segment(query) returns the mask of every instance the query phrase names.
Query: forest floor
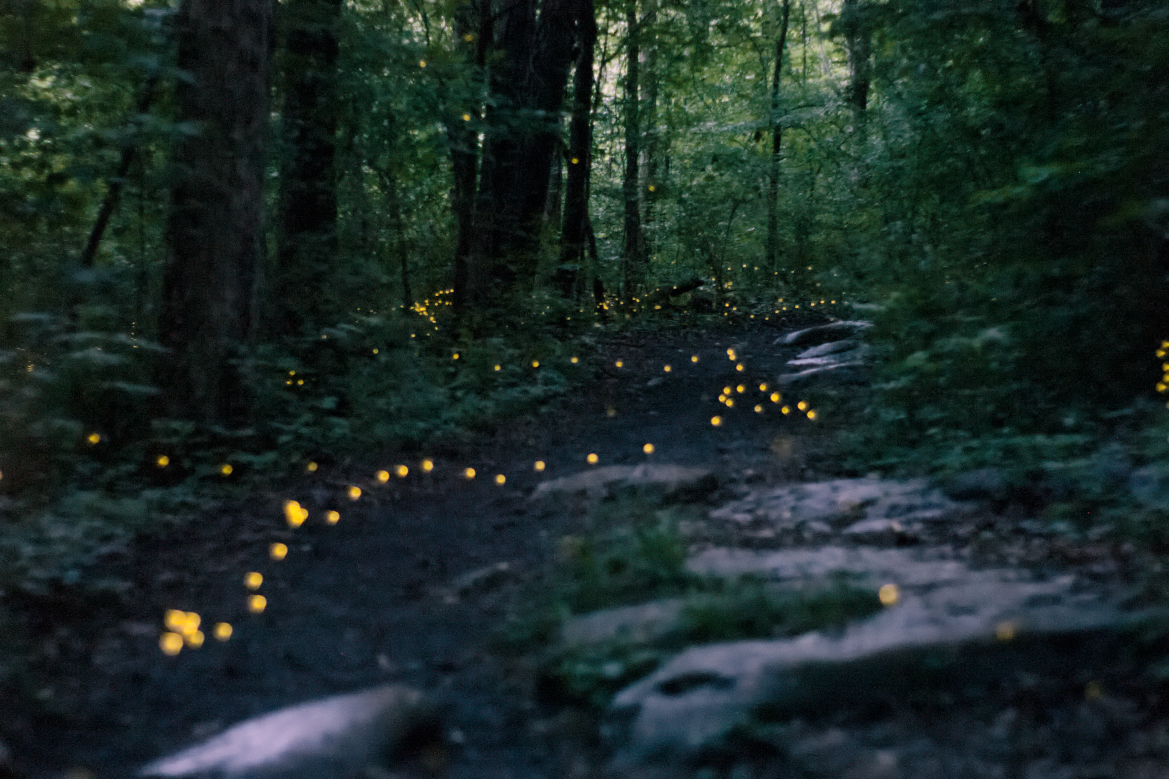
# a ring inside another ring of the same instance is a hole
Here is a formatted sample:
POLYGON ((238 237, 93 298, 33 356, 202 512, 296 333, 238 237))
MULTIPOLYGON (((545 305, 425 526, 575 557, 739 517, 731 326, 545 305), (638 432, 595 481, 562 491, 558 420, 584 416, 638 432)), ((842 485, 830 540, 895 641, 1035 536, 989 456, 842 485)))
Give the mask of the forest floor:
MULTIPOLYGON (((560 521, 555 507, 528 500, 537 483, 587 469, 586 456, 596 453, 600 466, 646 462, 645 443, 654 444, 653 462, 714 468, 721 484, 704 502, 718 507, 740 494, 741 486, 807 482, 846 476, 832 459, 832 424, 811 422, 804 415, 723 407, 717 397, 725 385, 771 383, 797 350, 774 343, 792 325, 740 324, 721 327, 626 332, 598 344, 593 379, 580 389, 470 442, 326 469, 228 506, 166 537, 144 539, 126 554, 106 562, 105 574, 130 584, 124 597, 103 603, 63 597, 35 603, 37 706, 3 711, 0 742, 11 754, 11 773, 29 779, 115 779, 236 722, 297 702, 392 682, 408 684, 442 700, 450 779, 523 779, 600 776, 606 758, 593 716, 542 696, 525 658, 499 648, 499 628, 555 559, 560 521), (204 646, 167 657, 159 647, 162 616, 168 608, 198 612, 209 635, 204 646), (249 614, 244 576, 263 572, 264 613, 249 614), (310 510, 309 522, 294 530, 285 522, 284 503, 291 498, 310 510), (506 575, 459 587, 460 576, 506 562, 506 575), (231 622, 235 633, 224 643, 209 637, 212 623, 231 622), (410 475, 380 483, 375 472, 408 465, 410 475), (268 554, 272 543, 288 544, 288 556, 277 563, 268 554), (341 513, 335 526, 319 519, 328 508, 341 513), (434 460, 431 473, 418 468, 423 456, 434 460), (349 500, 349 486, 362 486, 360 499, 349 500)), ((700 774, 709 777, 823 776, 884 777, 935 776, 1047 778, 1169 777, 1169 727, 1162 715, 1160 693, 1136 676, 1112 680, 1107 694, 1086 703, 1082 686, 1006 691, 987 705, 837 714, 794 724, 788 756, 745 756, 700 774)), ((1030 562, 1092 570, 1095 579, 1120 586, 1143 560, 1130 549, 1086 542, 1077 548, 1044 549, 1030 562)), ((1001 535, 1003 548, 1020 546, 1015 532, 1001 535)))

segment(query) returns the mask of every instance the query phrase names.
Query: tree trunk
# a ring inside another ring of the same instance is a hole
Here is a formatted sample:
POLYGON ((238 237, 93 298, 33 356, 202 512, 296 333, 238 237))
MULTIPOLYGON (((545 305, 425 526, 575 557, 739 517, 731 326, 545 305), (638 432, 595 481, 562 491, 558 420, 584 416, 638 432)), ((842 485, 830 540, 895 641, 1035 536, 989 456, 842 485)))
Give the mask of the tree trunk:
POLYGON ((575 293, 581 270, 585 264, 584 260, 588 217, 588 202, 591 167, 591 105, 593 85, 593 52, 597 33, 593 9, 592 0, 583 0, 582 23, 578 32, 578 48, 574 76, 572 113, 569 134, 568 163, 559 265, 565 272, 565 284, 569 293, 575 293))
POLYGON ((172 186, 158 340, 171 350, 163 365, 160 380, 168 413, 206 423, 229 423, 247 411, 239 367, 235 363, 253 334, 256 276, 262 255, 265 132, 268 121, 268 86, 272 14, 271 0, 238 0, 232 4, 210 0, 183 0, 177 13, 178 65, 190 78, 179 82, 175 94, 177 121, 200 127, 199 133, 179 138, 172 150, 172 186))
POLYGON ((847 101, 852 107, 859 122, 863 121, 871 82, 871 34, 868 23, 864 18, 859 0, 843 0, 841 12, 841 23, 844 34, 850 74, 847 96, 847 101))
POLYGON ((766 206, 767 210, 767 228, 765 250, 764 267, 771 272, 773 279, 779 268, 780 254, 779 244, 778 203, 779 180, 781 172, 780 157, 782 138, 782 127, 780 121, 780 86, 783 58, 787 36, 790 11, 790 0, 783 0, 781 26, 776 42, 776 49, 770 99, 772 140, 768 171, 766 206))
POLYGON ((339 48, 338 31, 341 9, 341 0, 289 0, 285 12, 288 24, 285 36, 284 89, 277 253, 274 283, 275 331, 291 336, 332 322, 338 315, 338 301, 330 300, 328 280, 338 247, 337 220, 337 185, 335 167, 338 106, 336 77, 339 48))
POLYGON ((631 303, 644 282, 645 264, 644 240, 641 223, 639 165, 640 143, 639 80, 640 54, 640 37, 636 0, 626 0, 625 8, 627 28, 627 69, 624 87, 625 109, 624 113, 625 149, 625 171, 623 185, 624 207, 624 283, 623 296, 627 304, 631 303))
POLYGON ((514 311, 526 305, 539 260, 541 225, 563 99, 576 31, 584 16, 582 0, 546 0, 537 21, 535 0, 518 0, 498 10, 494 48, 498 56, 490 81, 494 99, 486 114, 486 128, 474 218, 474 233, 466 280, 466 303, 480 313, 514 311))
MULTIPOLYGON (((456 244, 453 272, 453 306, 460 314, 465 310, 468 272, 473 243, 475 190, 479 163, 479 142, 475 125, 481 118, 480 104, 481 94, 459 95, 455 105, 462 104, 462 111, 455 110, 446 120, 447 140, 452 162, 453 182, 451 200, 456 223, 456 244)), ((454 26, 455 47, 467 64, 472 66, 479 84, 484 70, 487 48, 491 40, 491 26, 489 9, 484 6, 485 0, 471 0, 457 9, 454 26)))

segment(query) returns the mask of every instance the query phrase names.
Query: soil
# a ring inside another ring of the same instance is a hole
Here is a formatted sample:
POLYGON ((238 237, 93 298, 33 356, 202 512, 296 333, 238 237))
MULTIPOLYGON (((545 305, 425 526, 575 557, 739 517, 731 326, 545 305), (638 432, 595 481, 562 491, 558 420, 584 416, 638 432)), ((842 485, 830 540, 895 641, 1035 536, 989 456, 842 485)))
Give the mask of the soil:
MULTIPOLYGON (((452 779, 515 779, 596 776, 605 758, 590 716, 536 696, 527 665, 498 650, 497 629, 552 558, 562 512, 527 500, 539 481, 585 470, 590 452, 604 465, 646 461, 716 467, 722 485, 711 504, 727 500, 746 482, 774 483, 845 476, 828 458, 827 428, 796 410, 785 416, 757 385, 773 381, 795 350, 774 345, 781 332, 816 322, 805 320, 633 332, 609 338, 590 356, 595 374, 583 388, 467 443, 436 445, 430 452, 388 452, 361 465, 328 468, 202 517, 175 534, 141 540, 131 552, 106 563, 105 575, 131 584, 128 595, 103 602, 62 597, 29 604, 37 638, 33 687, 40 704, 3 712, 0 742, 12 753, 12 774, 29 779, 128 777, 143 764, 252 716, 314 698, 396 681, 427 691, 445 705, 447 775, 452 779), (209 635, 205 646, 166 657, 158 646, 163 613, 174 608, 200 613, 209 635), (244 575, 260 571, 268 607, 260 615, 248 613, 244 575), (508 573, 457 589, 459 577, 506 561, 508 573), (291 498, 310 510, 306 525, 293 530, 285 523, 283 505, 291 498), (723 386, 745 385, 734 410, 718 403, 723 386), (381 484, 374 473, 405 463, 411 473, 381 484), (229 641, 211 639, 209 626, 222 621, 235 626, 229 641), (290 548, 282 562, 270 559, 268 546, 281 541, 290 548), (330 508, 341 514, 335 526, 323 521, 330 508), (421 473, 422 457, 433 458, 433 472, 421 473), (352 484, 363 488, 357 501, 346 494, 352 484)), ((1124 733, 1113 737, 1113 751, 1129 756, 1132 733, 1151 743, 1166 732, 1149 691, 1131 690, 1115 718, 1124 733)), ((852 742, 920 739, 921 716, 896 711, 877 724, 858 724, 852 742)), ((736 776, 794 776, 781 760, 755 756, 736 776)), ((1001 725, 1003 706, 992 706, 977 716, 984 731, 1001 725)), ((1117 555, 1093 551, 1090 562, 1115 576, 1117 555)), ((1081 700, 1062 698, 1042 704, 1048 710, 1081 705, 1081 700)), ((955 727, 966 740, 979 729, 955 727)), ((1160 770, 1159 756, 1140 770, 1160 770)))

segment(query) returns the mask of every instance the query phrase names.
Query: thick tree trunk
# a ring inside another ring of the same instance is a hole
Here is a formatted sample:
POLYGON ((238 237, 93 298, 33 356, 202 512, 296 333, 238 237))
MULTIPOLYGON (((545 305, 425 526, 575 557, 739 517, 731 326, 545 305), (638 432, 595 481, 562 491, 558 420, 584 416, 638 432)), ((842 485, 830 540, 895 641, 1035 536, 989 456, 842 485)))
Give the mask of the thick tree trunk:
POLYGON ((640 57, 640 37, 636 0, 626 0, 625 10, 627 27, 627 68, 624 89, 625 109, 624 113, 625 151, 625 169, 623 185, 624 209, 624 283, 623 296, 627 304, 632 302, 644 282, 645 249, 641 223, 639 161, 640 149, 639 77, 640 57))
POLYGON ((771 117, 771 154, 769 159, 766 203, 767 211, 767 226, 764 267, 772 273, 772 279, 779 268, 780 255, 779 242, 778 204, 779 181, 781 172, 780 159, 782 140, 782 127, 780 121, 780 87, 782 67, 790 13, 790 0, 783 0, 781 26, 776 42, 776 50, 770 97, 771 117))
POLYGON ((588 201, 591 166, 591 103, 594 80, 593 73, 593 54, 597 31, 594 17, 592 0, 583 0, 573 87, 573 101, 569 135, 568 162, 559 264, 565 278, 563 291, 566 295, 575 294, 580 273, 584 267, 588 216, 588 201))
POLYGON ((335 167, 338 106, 336 76, 339 49, 338 36, 341 0, 289 0, 286 6, 284 101, 282 112, 282 149, 276 267, 274 274, 275 331, 291 336, 330 323, 339 314, 337 301, 330 299, 328 280, 337 250, 337 187, 335 167))
MULTIPOLYGON (((481 118, 480 101, 482 96, 478 94, 458 95, 457 105, 461 105, 462 110, 454 110, 445 123, 452 164, 453 182, 451 200, 456 223, 456 245, 453 270, 453 303, 456 311, 462 313, 466 305, 468 270, 473 245, 475 193, 479 162, 479 142, 475 125, 481 118)), ((481 84, 488 45, 491 40, 490 8, 485 7, 486 0, 471 0, 457 9, 454 27, 455 47, 465 62, 473 67, 477 83, 481 84)))
POLYGON ((271 0, 239 0, 230 4, 211 0, 183 0, 177 15, 178 65, 190 78, 179 82, 176 91, 176 121, 200 127, 201 132, 177 140, 172 152, 172 187, 159 330, 159 341, 170 350, 160 378, 168 413, 208 423, 226 423, 246 412, 246 401, 236 362, 253 333, 256 273, 262 257, 264 158, 272 13, 271 0))
POLYGON ((864 18, 860 0, 843 0, 841 11, 841 23, 844 34, 850 74, 847 96, 847 101, 853 108, 859 121, 863 121, 871 82, 871 34, 868 23, 864 18))

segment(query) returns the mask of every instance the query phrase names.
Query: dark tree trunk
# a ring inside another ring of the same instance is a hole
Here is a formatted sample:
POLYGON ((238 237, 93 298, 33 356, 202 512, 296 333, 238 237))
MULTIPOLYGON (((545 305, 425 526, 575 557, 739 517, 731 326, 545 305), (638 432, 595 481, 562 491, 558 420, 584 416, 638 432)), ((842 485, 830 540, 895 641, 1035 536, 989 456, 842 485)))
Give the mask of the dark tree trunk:
POLYGON ((177 121, 201 127, 201 132, 177 139, 172 151, 172 187, 159 330, 160 343, 170 349, 160 378, 168 413, 208 423, 229 423, 246 412, 246 401, 237 362, 253 333, 256 273, 262 257, 265 130, 268 122, 268 85, 272 14, 271 0, 238 0, 232 4, 210 0, 183 0, 177 13, 178 65, 190 78, 179 82, 175 95, 177 121))
POLYGON ((847 96, 847 101, 852 107, 857 115, 859 121, 863 121, 871 82, 871 32, 863 11, 860 6, 860 0, 843 0, 841 12, 841 23, 844 34, 850 74, 847 96))
POLYGON ((765 250, 765 268, 771 271, 773 279, 779 268, 780 253, 779 244, 778 203, 779 181, 781 172, 780 159, 782 140, 782 127, 780 121, 780 87, 782 67, 790 13, 790 0, 783 0, 781 26, 776 42, 775 60, 771 88, 771 154, 769 160, 766 203, 767 209, 767 228, 765 250))
POLYGON ((581 23, 578 32, 578 46, 573 87, 573 101, 569 135, 568 163, 559 265, 568 278, 565 285, 569 293, 575 293, 580 273, 585 265, 585 249, 588 218, 588 203, 591 166, 591 105, 593 85, 593 52, 597 33, 592 0, 582 0, 581 23))
POLYGON ((625 169, 623 185, 624 211, 624 283, 623 296, 627 304, 631 303, 644 282, 645 249, 641 223, 639 162, 640 146, 639 79, 640 55, 640 37, 636 0, 626 0, 625 10, 627 27, 627 68, 624 89, 625 108, 624 115, 625 149, 625 169))
POLYGON ((545 0, 537 20, 535 0, 516 0, 498 11, 494 47, 498 55, 490 81, 494 100, 486 115, 486 128, 475 208, 473 243, 467 269, 465 302, 483 315, 490 311, 513 311, 524 305, 535 276, 539 257, 541 225, 564 93, 577 28, 582 19, 583 0, 545 0))
MULTIPOLYGON (((462 111, 455 110, 446 120, 447 141, 452 161, 453 184, 451 197, 452 209, 456 222, 456 244, 453 272, 453 304, 456 311, 462 313, 466 305, 468 270, 473 245, 475 192, 479 161, 479 152, 476 125, 481 118, 480 104, 481 94, 461 95, 456 103, 462 105, 462 111)), ((485 6, 486 0, 471 0, 457 9, 454 26, 455 46, 465 62, 473 67, 479 84, 483 74, 487 49, 492 36, 489 8, 485 6)))
POLYGON ((291 336, 329 323, 339 314, 337 302, 330 298, 328 279, 338 247, 337 220, 337 185, 335 167, 338 106, 336 76, 339 49, 338 36, 341 0, 289 0, 285 12, 286 19, 280 191, 276 265, 274 276, 275 331, 291 336))

